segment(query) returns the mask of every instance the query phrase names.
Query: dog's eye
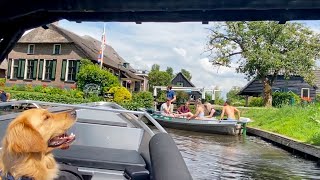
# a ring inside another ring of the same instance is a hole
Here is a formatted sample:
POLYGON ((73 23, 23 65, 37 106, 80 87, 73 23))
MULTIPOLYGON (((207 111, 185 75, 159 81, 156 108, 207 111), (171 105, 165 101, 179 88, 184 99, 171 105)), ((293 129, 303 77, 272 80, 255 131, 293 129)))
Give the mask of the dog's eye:
POLYGON ((46 120, 47 120, 51 117, 48 115, 44 115, 43 119, 46 120))

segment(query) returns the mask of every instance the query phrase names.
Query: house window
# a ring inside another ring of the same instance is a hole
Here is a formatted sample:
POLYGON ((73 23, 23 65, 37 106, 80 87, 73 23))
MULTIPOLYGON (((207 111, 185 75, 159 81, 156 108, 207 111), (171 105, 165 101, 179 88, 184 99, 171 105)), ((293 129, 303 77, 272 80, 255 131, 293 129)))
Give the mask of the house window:
POLYGON ((26 70, 25 79, 36 79, 37 67, 37 62, 39 61, 35 60, 27 60, 26 66, 26 70))
POLYGON ((53 63, 52 62, 54 61, 51 61, 47 60, 45 64, 45 71, 44 75, 45 73, 44 80, 50 80, 50 78, 52 75, 52 70, 53 66, 52 68, 53 63))
POLYGON ((11 78, 14 79, 18 78, 19 68, 19 59, 15 59, 14 61, 13 59, 13 68, 12 73, 13 71, 11 78))
POLYGON ((56 66, 57 60, 53 59, 55 60, 40 60, 39 69, 39 78, 41 78, 43 80, 55 80, 56 70, 56 66))
POLYGON ((308 88, 302 88, 301 91, 301 97, 304 98, 309 98, 310 96, 310 89, 308 88))
POLYGON ((9 59, 8 68, 8 78, 13 79, 23 79, 25 75, 25 59, 11 59, 10 61, 9 59))
POLYGON ((177 82, 177 86, 182 87, 183 87, 183 82, 177 82))
POLYGON ((28 47, 27 54, 34 54, 35 46, 34 44, 29 44, 28 47))
POLYGON ((59 78, 63 81, 76 81, 76 77, 78 72, 79 72, 80 66, 80 60, 69 60, 65 59, 62 61, 61 74, 61 78, 59 78))
POLYGON ((74 81, 76 80, 77 68, 77 60, 69 60, 68 63, 68 75, 67 79, 70 81, 74 81))
POLYGON ((61 45, 59 44, 54 44, 53 50, 53 54, 56 55, 61 54, 61 45))

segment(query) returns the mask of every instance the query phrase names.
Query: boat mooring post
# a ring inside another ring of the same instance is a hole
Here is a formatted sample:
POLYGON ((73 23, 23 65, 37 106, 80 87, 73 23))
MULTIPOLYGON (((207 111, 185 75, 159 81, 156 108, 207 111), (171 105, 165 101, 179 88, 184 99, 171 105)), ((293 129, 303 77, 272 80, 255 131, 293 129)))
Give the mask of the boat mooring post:
POLYGON ((242 127, 243 131, 242 133, 245 137, 247 132, 246 124, 248 123, 242 123, 242 127))

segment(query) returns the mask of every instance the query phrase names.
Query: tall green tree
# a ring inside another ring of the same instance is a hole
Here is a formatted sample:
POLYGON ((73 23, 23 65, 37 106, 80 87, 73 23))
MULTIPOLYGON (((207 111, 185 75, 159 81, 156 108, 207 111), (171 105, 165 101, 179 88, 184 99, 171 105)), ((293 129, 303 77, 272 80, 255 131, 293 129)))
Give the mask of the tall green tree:
POLYGON ((226 95, 228 100, 230 100, 234 106, 235 104, 238 105, 244 105, 245 101, 245 97, 238 95, 239 91, 240 93, 241 88, 236 86, 233 86, 226 95))
POLYGON ((152 70, 150 71, 148 75, 149 81, 148 80, 150 87, 149 89, 152 93, 153 91, 153 86, 166 86, 170 84, 171 82, 170 74, 169 74, 165 71, 160 71, 160 66, 155 64, 155 65, 152 66, 152 70))
POLYGON ((170 75, 170 79, 171 81, 174 77, 173 68, 171 67, 167 67, 166 72, 170 75))
POLYGON ((153 64, 151 70, 152 71, 160 71, 160 65, 156 64, 153 64))
POLYGON ((238 63, 237 72, 245 74, 248 79, 257 78, 261 80, 264 88, 263 92, 264 102, 266 106, 272 106, 272 86, 277 75, 282 74, 288 77, 293 74, 302 76, 306 80, 311 83, 314 76, 312 69, 315 65, 315 61, 319 56, 320 45, 319 42, 319 35, 309 29, 298 23, 293 23, 279 24, 276 22, 263 21, 265 22, 229 22, 217 24, 211 29, 211 34, 207 46, 208 50, 212 52, 210 56, 211 61, 214 65, 230 67, 232 62, 238 63))
POLYGON ((191 73, 185 69, 181 69, 181 73, 190 81, 192 77, 191 73))

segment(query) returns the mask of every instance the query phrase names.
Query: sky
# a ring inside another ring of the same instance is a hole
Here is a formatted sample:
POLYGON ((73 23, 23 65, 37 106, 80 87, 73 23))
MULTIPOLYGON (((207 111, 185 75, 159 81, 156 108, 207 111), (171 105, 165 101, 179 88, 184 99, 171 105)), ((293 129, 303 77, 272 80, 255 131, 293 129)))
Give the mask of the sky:
MULTIPOLYGON (((246 85, 248 81, 243 74, 235 73, 236 64, 232 64, 232 68, 222 67, 214 67, 209 61, 208 52, 205 52, 208 39, 209 32, 208 28, 213 26, 212 22, 205 25, 200 22, 188 23, 144 23, 140 24, 119 22, 106 22, 106 36, 107 44, 111 46, 133 67, 137 69, 145 69, 150 70, 153 64, 159 64, 162 71, 168 67, 172 67, 175 73, 179 73, 182 68, 188 70, 192 76, 191 82, 197 87, 212 88, 218 86, 222 91, 222 96, 225 98, 228 91, 234 86, 242 87, 246 85)), ((78 23, 65 20, 60 20, 59 26, 80 35, 88 35, 100 41, 103 30, 104 22, 86 22, 78 23)), ((320 21, 301 21, 315 31, 320 32, 320 21)))

